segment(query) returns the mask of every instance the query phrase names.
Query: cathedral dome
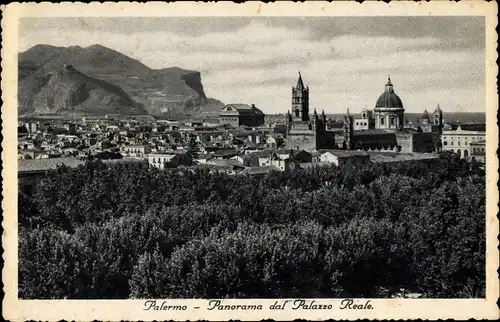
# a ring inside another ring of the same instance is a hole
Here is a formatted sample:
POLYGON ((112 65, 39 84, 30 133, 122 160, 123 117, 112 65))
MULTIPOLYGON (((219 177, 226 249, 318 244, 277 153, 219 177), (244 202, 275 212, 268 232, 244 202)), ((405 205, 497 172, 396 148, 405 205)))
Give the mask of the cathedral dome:
POLYGON ((375 108, 403 109, 403 104, 400 98, 394 93, 393 86, 389 77, 387 84, 385 86, 385 91, 377 100, 375 108))

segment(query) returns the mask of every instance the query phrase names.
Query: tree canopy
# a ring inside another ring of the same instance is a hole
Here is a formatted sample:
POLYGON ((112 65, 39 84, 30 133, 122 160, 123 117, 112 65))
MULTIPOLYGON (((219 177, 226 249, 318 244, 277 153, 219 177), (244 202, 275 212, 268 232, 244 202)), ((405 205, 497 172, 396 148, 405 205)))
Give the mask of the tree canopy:
POLYGON ((485 295, 485 180, 482 169, 444 153, 437 161, 390 164, 353 165, 342 168, 331 166, 284 172, 272 172, 262 178, 185 169, 158 170, 143 163, 120 163, 106 165, 99 161, 91 161, 77 168, 59 167, 41 181, 33 195, 19 192, 19 297, 32 299, 87 298, 220 298, 319 297, 389 297, 403 288, 430 297, 480 297, 485 295))

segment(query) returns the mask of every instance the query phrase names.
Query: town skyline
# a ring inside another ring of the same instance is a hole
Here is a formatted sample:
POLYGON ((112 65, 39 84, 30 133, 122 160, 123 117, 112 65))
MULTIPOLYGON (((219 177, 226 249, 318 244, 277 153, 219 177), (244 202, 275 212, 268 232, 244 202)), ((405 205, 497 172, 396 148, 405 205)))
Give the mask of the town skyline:
POLYGON ((389 75, 394 83, 394 90, 401 98, 407 113, 419 113, 425 109, 432 110, 439 104, 445 112, 485 112, 484 41, 484 20, 479 17, 383 17, 277 18, 242 18, 212 17, 208 18, 53 18, 21 19, 19 52, 41 43, 57 46, 77 46, 86 47, 97 43, 120 52, 156 69, 176 66, 185 69, 199 71, 206 94, 227 103, 254 103, 267 114, 287 113, 291 105, 290 91, 300 70, 305 84, 311 87, 311 111, 315 108, 326 113, 343 113, 348 108, 355 113, 365 108, 372 109, 389 75), (403 25, 414 26, 413 30, 402 28, 403 25))

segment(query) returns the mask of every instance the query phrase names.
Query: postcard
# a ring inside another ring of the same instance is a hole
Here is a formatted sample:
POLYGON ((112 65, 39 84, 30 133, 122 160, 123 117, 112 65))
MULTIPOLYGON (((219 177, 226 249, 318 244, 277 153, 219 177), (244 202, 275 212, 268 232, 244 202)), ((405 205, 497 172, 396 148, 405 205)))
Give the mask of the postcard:
POLYGON ((223 320, 430 319, 498 319, 498 214, 497 37, 497 3, 479 1, 443 2, 280 2, 212 3, 196 2, 160 3, 14 3, 2 7, 2 173, 4 318, 8 320, 81 321, 223 320))

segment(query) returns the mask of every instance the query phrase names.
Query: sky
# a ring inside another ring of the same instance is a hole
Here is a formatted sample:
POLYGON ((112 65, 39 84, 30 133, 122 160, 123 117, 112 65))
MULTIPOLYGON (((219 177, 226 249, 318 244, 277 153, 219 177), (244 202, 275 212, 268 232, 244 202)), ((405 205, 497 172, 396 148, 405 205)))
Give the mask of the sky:
POLYGON ((485 30, 484 17, 421 17, 170 17, 88 18, 22 18, 19 27, 19 51, 24 51, 37 44, 46 44, 58 46, 87 46, 98 44, 114 49, 140 61, 151 68, 166 68, 175 66, 190 70, 200 70, 205 93, 226 103, 254 103, 266 113, 285 113, 291 106, 291 92, 300 71, 305 84, 310 86, 310 108, 327 113, 359 112, 364 108, 372 109, 383 90, 389 74, 396 94, 402 99, 406 111, 412 113, 434 110, 438 103, 445 112, 485 112, 485 30))

